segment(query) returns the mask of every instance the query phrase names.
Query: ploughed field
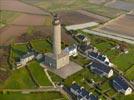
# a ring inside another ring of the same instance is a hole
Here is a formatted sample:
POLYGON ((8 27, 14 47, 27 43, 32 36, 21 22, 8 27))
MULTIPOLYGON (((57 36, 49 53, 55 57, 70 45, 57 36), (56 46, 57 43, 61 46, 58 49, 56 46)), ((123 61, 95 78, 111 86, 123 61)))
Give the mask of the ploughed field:
POLYGON ((125 35, 134 37, 134 27, 133 29, 134 23, 134 15, 128 14, 127 15, 120 17, 120 18, 113 21, 105 25, 101 28, 100 29, 105 31, 114 32, 112 33, 117 33, 125 35))
POLYGON ((61 18, 61 22, 66 25, 77 24, 91 22, 91 21, 100 22, 100 23, 106 21, 106 20, 98 18, 94 15, 95 16, 91 16, 90 13, 86 12, 87 11, 83 12, 85 11, 82 12, 82 10, 80 11, 62 11, 58 12, 58 13, 61 18))
POLYGON ((0 43, 1 45, 8 44, 18 36, 19 36, 26 32, 29 25, 30 26, 43 25, 43 21, 45 21, 45 17, 41 16, 34 15, 22 14, 22 15, 18 17, 11 23, 6 27, 0 30, 1 31, 0 36, 0 41, 1 39, 0 43))
POLYGON ((47 13, 42 10, 33 6, 26 4, 17 0, 2 0, 0 1, 1 5, 0 9, 2 10, 6 10, 20 12, 33 14, 37 14, 42 15, 47 13))

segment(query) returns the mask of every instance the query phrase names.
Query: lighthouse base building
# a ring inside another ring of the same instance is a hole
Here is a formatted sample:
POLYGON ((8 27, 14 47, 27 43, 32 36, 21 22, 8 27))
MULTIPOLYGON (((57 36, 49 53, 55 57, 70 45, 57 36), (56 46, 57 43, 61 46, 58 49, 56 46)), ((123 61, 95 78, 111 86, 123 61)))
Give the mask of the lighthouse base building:
POLYGON ((69 54, 64 52, 63 50, 61 53, 62 54, 57 55, 57 57, 52 53, 47 53, 45 56, 45 64, 51 68, 59 69, 63 67, 64 67, 64 66, 69 64, 69 54))

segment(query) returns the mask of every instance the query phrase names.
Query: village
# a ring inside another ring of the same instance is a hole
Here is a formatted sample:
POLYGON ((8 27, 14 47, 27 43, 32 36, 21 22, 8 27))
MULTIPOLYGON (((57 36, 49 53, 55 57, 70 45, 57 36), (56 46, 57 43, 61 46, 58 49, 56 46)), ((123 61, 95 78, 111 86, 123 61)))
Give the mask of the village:
MULTIPOLYGON (((122 93, 125 95, 127 95, 131 94, 133 90, 133 86, 131 84, 123 75, 124 74, 119 72, 121 71, 116 69, 114 64, 110 62, 110 61, 106 54, 105 56, 103 53, 99 52, 97 48, 93 46, 90 39, 85 35, 84 35, 78 31, 71 30, 71 31, 67 32, 75 39, 76 43, 68 46, 66 48, 65 46, 63 51, 69 54, 69 57, 71 57, 75 59, 79 55, 83 56, 82 57, 87 59, 91 61, 82 67, 86 68, 85 67, 89 69, 92 73, 96 74, 100 77, 106 77, 107 79, 111 79, 108 81, 112 81, 110 84, 117 92, 122 93), (114 76, 114 78, 110 78, 114 76)), ((83 68, 81 68, 76 65, 78 67, 75 67, 74 63, 72 66, 70 64, 67 68, 62 69, 60 72, 57 72, 50 69, 45 70, 46 69, 41 61, 44 61, 45 59, 45 55, 35 50, 30 43, 27 53, 19 57, 18 62, 17 60, 16 65, 17 67, 13 70, 18 69, 19 69, 22 67, 27 66, 28 63, 35 59, 36 60, 40 63, 40 67, 41 67, 45 68, 44 70, 46 71, 48 70, 51 72, 56 74, 62 78, 65 79, 68 77, 81 70, 83 68), (68 67, 71 66, 71 67, 72 68, 68 67), (65 74, 68 73, 67 75, 65 74), (69 71, 71 72, 68 72, 69 71)), ((87 89, 79 85, 77 82, 73 81, 72 80, 72 85, 68 87, 65 86, 65 88, 70 88, 67 92, 67 94, 69 90, 69 96, 70 94, 70 93, 78 98, 78 100, 90 100, 88 99, 94 100, 98 100, 99 98, 99 97, 93 94, 91 93, 93 92, 88 92, 87 89)), ((129 53, 128 49, 122 44, 120 44, 110 49, 119 49, 121 54, 125 54, 129 53)), ((90 80, 92 85, 97 88, 98 88, 99 85, 96 83, 94 79, 90 80)), ((54 83, 53 82, 51 78, 48 73, 49 72, 46 72, 50 78, 54 87, 56 88, 56 85, 59 85, 54 83)), ((60 84, 63 89, 64 86, 64 82, 60 84)), ((110 97, 106 96, 107 99, 110 97)), ((56 33, 57 35, 57 32, 56 33)))
MULTIPOLYGON (((27 25, 29 27, 25 33, 18 36, 16 40, 12 35, 12 43, 8 46, 2 44, 6 41, 1 38, 1 48, 4 48, 4 55, 7 56, 7 62, 10 67, 10 77, 6 76, 8 69, 0 68, 4 75, 0 77, 5 77, 6 80, 0 83, 0 98, 4 98, 13 99, 15 96, 22 99, 24 95, 36 100, 101 100, 126 100, 128 99, 133 100, 134 82, 133 72, 134 64, 134 45, 133 38, 129 32, 127 37, 122 33, 120 35, 113 32, 114 28, 116 29, 116 27, 110 27, 110 25, 115 24, 119 20, 133 16, 133 12, 128 12, 119 16, 119 19, 102 16, 95 14, 89 14, 87 17, 87 10, 76 10, 78 11, 57 12, 59 13, 52 12, 45 16, 45 26, 38 23, 36 23, 40 25, 27 25), (8 48, 8 54, 6 51, 8 48), (70 19, 67 17, 70 16, 70 19), (35 95, 40 94, 37 96, 35 95)), ((42 14, 44 14, 41 8, 38 13, 42 17, 38 18, 36 15, 32 15, 36 18, 39 19, 43 18, 42 14)), ((15 21, 12 25, 16 27, 22 26, 24 29, 25 23, 29 20, 27 20, 21 25, 17 25, 15 21)), ((32 10, 27 14, 32 14, 36 9, 32 10)), ((30 23, 35 22, 31 18, 30 23)), ((105 6, 110 6, 107 2, 105 6)), ((6 63, 2 62, 3 67, 6 63)), ((7 43, 11 40, 7 38, 8 42, 7 43)), ((5 37, 3 34, 0 36, 5 37)), ((1 9, 5 9, 4 7, 1 9)))

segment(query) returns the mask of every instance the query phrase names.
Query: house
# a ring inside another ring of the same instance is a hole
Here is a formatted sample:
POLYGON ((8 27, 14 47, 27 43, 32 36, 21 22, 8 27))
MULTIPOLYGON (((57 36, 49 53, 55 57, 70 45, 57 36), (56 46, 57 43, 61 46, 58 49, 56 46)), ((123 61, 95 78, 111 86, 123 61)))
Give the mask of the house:
POLYGON ((21 57, 19 62, 16 62, 17 67, 18 66, 22 66, 26 65, 26 63, 32 60, 32 58, 33 60, 35 56, 34 52, 28 52, 28 53, 24 55, 21 57))
POLYGON ((67 47, 63 50, 68 53, 69 53, 69 56, 73 56, 74 57, 78 55, 77 46, 76 44, 73 45, 69 47, 67 47))
POLYGON ((74 83, 73 83, 70 88, 71 93, 75 95, 77 98, 77 100, 98 100, 98 98, 91 93, 90 93, 84 89, 84 88, 79 86, 78 84, 74 83))
POLYGON ((109 77, 113 76, 113 69, 112 71, 111 67, 108 66, 101 63, 95 62, 94 62, 89 65, 89 66, 92 72, 95 72, 93 73, 97 74, 101 76, 104 76, 108 78, 111 78, 109 77))
POLYGON ((93 51, 95 49, 88 43, 81 43, 83 44, 79 45, 78 50, 83 53, 87 55, 89 51, 93 51))
POLYGON ((101 63, 108 65, 110 67, 114 66, 113 65, 109 60, 107 56, 105 55, 103 55, 97 52, 91 51, 93 52, 88 52, 88 57, 90 57, 92 59, 99 61, 101 63))
POLYGON ((130 87, 129 86, 126 81, 122 76, 118 76, 114 78, 112 82, 114 88, 119 92, 123 93, 124 95, 128 95, 132 93, 132 88, 130 87))
POLYGON ((82 34, 78 34, 75 36, 78 41, 81 42, 86 42, 88 40, 86 36, 82 34))

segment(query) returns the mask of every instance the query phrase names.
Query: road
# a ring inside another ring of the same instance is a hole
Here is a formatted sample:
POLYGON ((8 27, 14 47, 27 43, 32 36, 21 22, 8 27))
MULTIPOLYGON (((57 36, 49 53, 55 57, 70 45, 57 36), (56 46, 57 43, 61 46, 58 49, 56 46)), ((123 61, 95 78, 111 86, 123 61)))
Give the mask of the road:
POLYGON ((67 97, 68 100, 73 100, 71 96, 62 88, 58 86, 57 85, 55 89, 53 86, 42 86, 41 88, 29 89, 0 89, 0 92, 19 92, 27 94, 35 92, 44 92, 55 91, 59 92, 67 97))
POLYGON ((54 91, 60 91, 60 88, 55 88, 52 86, 50 86, 46 87, 48 86, 40 88, 30 89, 4 89, 0 90, 0 91, 9 92, 21 92, 26 93, 37 92, 41 92, 54 91))
POLYGON ((130 37, 130 38, 127 36, 115 34, 113 33, 114 34, 110 33, 104 33, 90 30, 86 29, 81 30, 84 32, 86 32, 90 34, 96 35, 109 38, 117 40, 126 42, 132 44, 134 44, 134 38, 130 37))

